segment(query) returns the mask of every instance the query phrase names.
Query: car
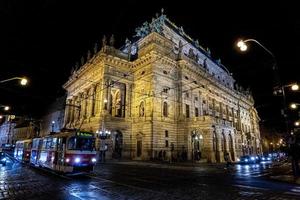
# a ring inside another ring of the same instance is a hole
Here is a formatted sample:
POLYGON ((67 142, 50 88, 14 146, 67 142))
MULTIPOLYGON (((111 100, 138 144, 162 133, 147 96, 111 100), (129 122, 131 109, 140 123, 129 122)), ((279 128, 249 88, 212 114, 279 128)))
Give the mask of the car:
POLYGON ((272 160, 272 155, 270 154, 262 154, 264 155, 260 155, 259 158, 259 162, 271 162, 272 160))
POLYGON ((5 153, 4 152, 0 152, 0 165, 1 163, 3 167, 4 165, 5 167, 7 159, 5 153))
POLYGON ((245 155, 243 156, 241 156, 238 160, 238 164, 253 164, 257 163, 257 160, 255 156, 245 155))

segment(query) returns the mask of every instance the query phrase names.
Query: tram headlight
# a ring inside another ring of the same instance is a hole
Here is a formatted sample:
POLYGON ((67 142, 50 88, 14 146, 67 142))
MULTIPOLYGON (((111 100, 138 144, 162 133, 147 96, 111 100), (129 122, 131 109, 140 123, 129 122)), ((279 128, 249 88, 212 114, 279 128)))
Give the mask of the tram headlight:
POLYGON ((80 158, 78 157, 76 158, 75 159, 75 163, 79 163, 80 162, 80 158))
POLYGON ((94 163, 97 161, 96 158, 92 158, 91 161, 94 163))
POLYGON ((68 159, 67 157, 65 160, 66 163, 69 163, 70 161, 69 157, 68 159))

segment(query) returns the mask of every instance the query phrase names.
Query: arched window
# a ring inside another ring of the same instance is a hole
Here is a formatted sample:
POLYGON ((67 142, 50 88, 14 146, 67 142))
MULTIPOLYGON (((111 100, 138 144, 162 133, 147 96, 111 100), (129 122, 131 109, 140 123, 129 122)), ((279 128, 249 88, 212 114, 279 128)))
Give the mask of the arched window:
POLYGON ((216 133, 214 130, 213 135, 213 151, 216 152, 217 150, 217 142, 216 133))
POLYGON ((167 102, 164 102, 163 105, 163 115, 164 117, 168 117, 168 106, 167 102))
POLYGON ((143 100, 140 104, 139 109, 139 117, 143 117, 144 115, 144 102, 143 100))

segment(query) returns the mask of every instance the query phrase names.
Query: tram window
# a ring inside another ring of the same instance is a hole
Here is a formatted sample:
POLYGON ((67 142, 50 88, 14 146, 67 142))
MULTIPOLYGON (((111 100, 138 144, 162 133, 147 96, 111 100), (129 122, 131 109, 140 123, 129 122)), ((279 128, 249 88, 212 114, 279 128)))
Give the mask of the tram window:
POLYGON ((53 138, 52 141, 51 145, 51 149, 52 149, 56 148, 57 142, 57 138, 53 138))
POLYGON ((94 141, 93 138, 88 138, 74 137, 70 137, 68 141, 68 145, 67 145, 69 150, 93 150, 94 141))

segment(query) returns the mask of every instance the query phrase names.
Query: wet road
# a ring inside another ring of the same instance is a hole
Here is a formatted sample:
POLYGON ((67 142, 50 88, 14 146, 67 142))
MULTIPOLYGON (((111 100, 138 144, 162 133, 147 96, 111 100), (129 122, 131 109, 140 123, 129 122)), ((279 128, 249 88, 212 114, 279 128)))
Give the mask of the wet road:
POLYGON ((51 173, 36 169, 17 163, 10 162, 7 166, 0 168, 0 199, 69 199, 73 200, 86 199, 171 199, 290 199, 300 199, 300 186, 279 182, 271 181, 268 177, 270 170, 268 165, 251 165, 235 166, 228 170, 225 170, 222 165, 211 165, 203 164, 195 166, 189 166, 167 165, 137 162, 128 162, 108 163, 97 166, 94 174, 87 176, 72 177, 58 176, 51 173))

